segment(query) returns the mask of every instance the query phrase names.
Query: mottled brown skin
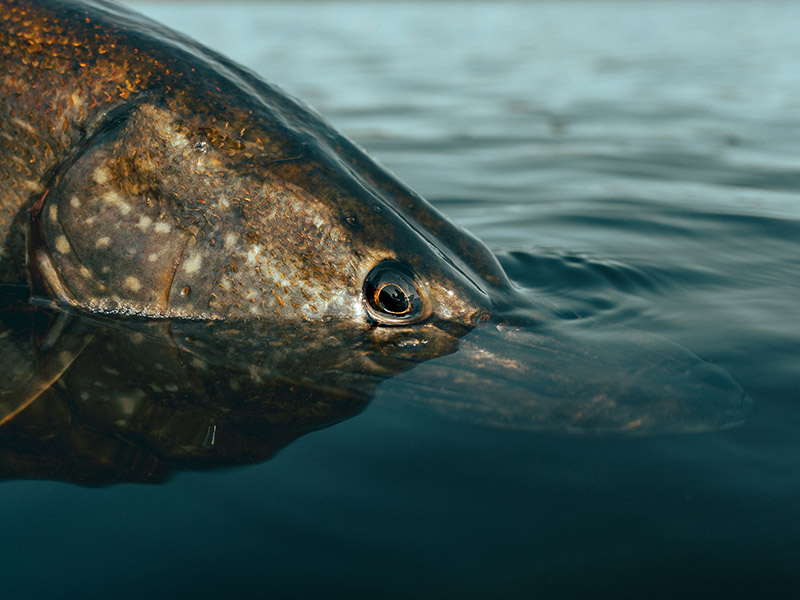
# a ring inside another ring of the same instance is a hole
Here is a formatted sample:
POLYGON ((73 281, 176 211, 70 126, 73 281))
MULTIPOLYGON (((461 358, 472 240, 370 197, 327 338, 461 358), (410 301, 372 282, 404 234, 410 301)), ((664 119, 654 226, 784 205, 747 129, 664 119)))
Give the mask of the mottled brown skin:
POLYGON ((0 236, 3 240, 0 282, 30 281, 34 292, 94 312, 209 319, 270 318, 311 321, 342 319, 363 325, 382 324, 381 315, 366 310, 362 288, 366 277, 381 261, 394 261, 410 270, 425 307, 414 321, 446 321, 469 327, 511 292, 506 276, 486 247, 440 215, 427 202, 403 186, 308 109, 250 73, 188 39, 116 6, 98 2, 0 0, 0 236))
MULTIPOLYGON (((250 73, 197 44, 129 12, 107 4, 60 0, 0 0, 0 283, 29 282, 33 293, 84 312, 222 321, 240 333, 239 339, 216 332, 209 346, 233 351, 212 381, 226 381, 228 369, 245 366, 250 398, 267 398, 259 391, 265 372, 283 382, 273 390, 274 401, 299 408, 287 412, 301 420, 308 415, 297 388, 320 379, 322 397, 351 387, 365 403, 378 382, 393 399, 419 399, 505 426, 568 431, 690 431, 727 426, 740 421, 750 402, 729 376, 663 339, 580 322, 570 329, 553 316, 520 333, 508 330, 515 309, 529 325, 534 318, 486 247, 440 215, 309 110, 250 73), (376 282, 396 284, 379 307, 376 282), (403 311, 401 288, 414 297, 414 310, 403 311), (398 374, 424 362, 409 383, 398 374), (253 364, 248 357, 259 347, 267 353, 253 364), (486 327, 462 336, 492 316, 486 327), (364 373, 374 377, 367 385, 358 378, 364 373)), ((48 362, 26 349, 31 369, 21 368, 10 391, 1 388, 0 433, 10 427, 56 385, 72 385, 82 401, 101 356, 73 366, 92 353, 79 347, 48 362)), ((135 373, 112 384, 97 406, 129 398, 135 373)), ((187 404, 219 401, 219 389, 186 392, 187 404)), ((136 395, 148 415, 148 398, 160 398, 144 377, 136 395)), ((187 387, 204 377, 187 372, 187 387)), ((181 320, 159 321, 167 329, 181 320)))

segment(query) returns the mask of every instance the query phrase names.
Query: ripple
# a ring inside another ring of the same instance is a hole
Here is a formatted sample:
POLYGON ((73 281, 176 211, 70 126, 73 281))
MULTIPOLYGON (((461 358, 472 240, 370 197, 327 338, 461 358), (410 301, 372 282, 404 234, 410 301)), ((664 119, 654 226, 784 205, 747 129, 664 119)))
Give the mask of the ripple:
POLYGON ((551 249, 534 254, 524 251, 511 251, 498 254, 498 258, 511 279, 520 285, 544 293, 613 291, 629 293, 636 293, 642 291, 652 292, 658 290, 661 285, 659 277, 635 267, 616 260, 604 259, 584 253, 572 253, 551 249))

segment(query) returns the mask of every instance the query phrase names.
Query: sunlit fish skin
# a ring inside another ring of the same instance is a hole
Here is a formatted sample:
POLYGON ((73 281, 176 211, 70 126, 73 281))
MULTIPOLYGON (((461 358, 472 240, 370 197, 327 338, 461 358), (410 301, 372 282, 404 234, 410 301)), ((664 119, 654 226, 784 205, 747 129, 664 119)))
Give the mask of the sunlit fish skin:
MULTIPOLYGON (((27 284, 33 303, 82 315, 133 316, 169 332, 191 324, 231 326, 237 337, 215 328, 211 354, 257 398, 263 381, 282 380, 276 403, 292 405, 292 391, 318 378, 327 383, 312 393, 326 398, 351 388, 363 405, 377 391, 448 408, 448 414, 465 413, 487 423, 533 430, 652 433, 713 429, 741 422, 751 402, 726 373, 665 340, 591 322, 566 331, 555 311, 536 306, 511 284, 491 251, 391 176, 313 112, 244 69, 192 41, 111 3, 62 0, 0 0, 0 283, 27 284), (297 367, 309 347, 322 349, 297 367), (330 381, 321 376, 331 354, 330 381), (422 380, 408 373, 418 365, 422 380)), ((0 385, 0 438, 29 418, 58 385, 72 388, 73 406, 96 401, 87 389, 100 361, 86 359, 110 332, 86 347, 56 330, 48 335, 66 350, 53 356, 54 342, 11 344, 30 367, 15 366, 15 378, 0 385)), ((98 402, 147 416, 152 405, 128 399, 161 399, 157 377, 132 391, 123 377, 98 402)), ((192 387, 189 375, 182 397, 188 405, 225 400, 192 387)), ((172 348, 170 335, 158 348, 172 348)), ((148 361, 148 347, 135 350, 148 361)))
POLYGON ((345 320, 362 325, 415 323, 435 317, 470 326, 490 309, 488 290, 497 295, 510 288, 504 273, 484 245, 446 220, 424 200, 402 185, 307 108, 240 67, 185 38, 124 9, 101 2, 0 0, 0 234, 3 240, 0 282, 30 282, 34 292, 92 312, 203 319, 345 320))

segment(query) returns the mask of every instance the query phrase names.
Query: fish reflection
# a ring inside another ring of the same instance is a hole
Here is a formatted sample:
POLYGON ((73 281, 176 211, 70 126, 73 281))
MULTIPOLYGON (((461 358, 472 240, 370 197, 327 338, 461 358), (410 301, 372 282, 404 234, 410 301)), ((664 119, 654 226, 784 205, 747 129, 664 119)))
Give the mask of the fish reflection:
POLYGON ((456 349, 455 338, 400 340, 394 345, 332 324, 316 327, 259 330, 258 321, 233 327, 220 322, 162 321, 116 321, 93 319, 25 304, 24 293, 0 313, 0 366, 6 375, 0 391, 0 477, 46 477, 94 485, 122 481, 161 481, 175 468, 202 469, 261 461, 302 434, 350 417, 362 410, 379 381, 409 368, 429 355, 443 355, 456 349))
POLYGON ((25 288, 9 287, 4 292, 0 317, 0 368, 5 375, 0 390, 0 478, 48 478, 95 486, 119 482, 161 482, 175 469, 204 469, 264 461, 295 438, 359 414, 379 389, 382 400, 417 403, 493 426, 565 432, 682 432, 724 427, 740 422, 746 415, 750 401, 727 375, 663 339, 625 330, 580 329, 553 331, 488 324, 470 333, 421 328, 411 336, 402 330, 357 330, 331 322, 303 328, 270 326, 267 332, 258 321, 232 324, 217 322, 123 320, 74 314, 50 307, 30 305, 25 288))

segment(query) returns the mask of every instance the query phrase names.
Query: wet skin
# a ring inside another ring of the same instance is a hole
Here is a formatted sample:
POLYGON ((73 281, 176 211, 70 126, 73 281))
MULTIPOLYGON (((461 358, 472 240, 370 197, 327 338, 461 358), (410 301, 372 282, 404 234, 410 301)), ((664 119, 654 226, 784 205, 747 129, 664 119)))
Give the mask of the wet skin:
POLYGON ((385 340, 340 323, 307 323, 304 327, 253 320, 246 322, 134 319, 98 316, 29 303, 24 287, 0 288, 0 478, 48 478, 95 486, 123 482, 160 483, 176 470, 210 468, 263 461, 298 437, 357 415, 375 395, 395 403, 417 403, 454 417, 506 428, 568 432, 687 432, 729 426, 743 418, 745 406, 719 391, 731 382, 724 373, 688 356, 685 350, 647 334, 607 332, 598 340, 560 330, 558 336, 531 330, 508 330, 503 337, 488 326, 460 339, 423 329, 412 337, 385 340), (635 341, 639 359, 626 371, 619 366, 635 341))
POLYGON ((0 192, 3 196, 0 230, 4 242, 1 282, 31 281, 35 292, 93 311, 165 317, 314 321, 333 317, 359 325, 420 322, 432 316, 470 326, 491 307, 487 287, 497 294, 511 288, 492 254, 482 244, 447 221, 426 202, 399 183, 313 113, 248 72, 188 40, 118 8, 69 2, 3 1, 0 19, 0 61, 5 75, 0 100, 0 192), (393 275, 397 266, 408 277, 392 282, 397 299, 392 311, 364 301, 364 282, 382 261, 393 275), (419 306, 406 307, 404 295, 419 295, 419 306))
POLYGON ((383 344, 363 330, 326 323, 310 323, 302 328, 253 320, 246 322, 101 318, 30 304, 22 288, 0 287, 0 371, 0 478, 47 478, 96 485, 127 481, 158 483, 176 469, 205 469, 264 460, 295 438, 360 413, 381 381, 416 366, 423 359, 453 352, 458 342, 450 338, 433 336, 420 347, 404 344, 383 344))
MULTIPOLYGON (((403 352, 404 366, 380 371, 383 380, 424 362, 426 380, 395 383, 398 396, 431 400, 458 399, 459 406, 478 406, 492 398, 510 426, 593 431, 682 431, 724 426, 740 421, 748 399, 729 377, 668 342, 621 330, 601 334, 562 327, 553 312, 536 306, 515 290, 491 252, 380 167, 312 111, 244 69, 192 41, 119 7, 102 3, 0 0, 0 253, 0 283, 27 284, 33 297, 88 314, 163 320, 217 321, 266 338, 299 328, 327 340, 340 340, 325 351, 371 348, 359 358, 403 352)), ((218 335, 219 345, 252 344, 218 335)), ((30 391, 19 394, 18 406, 28 406, 30 391)), ((359 390, 367 398, 374 384, 359 390)))

